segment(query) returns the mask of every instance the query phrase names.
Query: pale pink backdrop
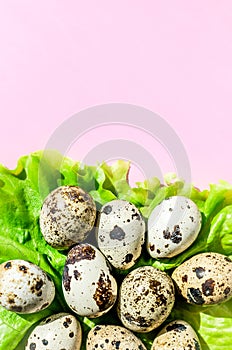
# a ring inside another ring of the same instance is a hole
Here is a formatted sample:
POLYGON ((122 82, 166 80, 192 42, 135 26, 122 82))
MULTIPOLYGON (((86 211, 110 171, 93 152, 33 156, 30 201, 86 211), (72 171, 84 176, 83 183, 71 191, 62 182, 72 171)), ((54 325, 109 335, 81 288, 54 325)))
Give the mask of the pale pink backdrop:
MULTIPOLYGON (((0 162, 12 168, 16 166, 17 157, 44 148, 53 131, 65 120, 79 111, 91 106, 112 102, 122 102, 143 106, 157 113, 164 118, 177 133, 185 146, 191 164, 192 178, 195 184, 202 188, 221 179, 232 182, 232 122, 232 4, 231 0, 159 1, 139 1, 131 0, 123 1, 25 0, 0 0, 0 112, 1 120, 0 153, 0 162)), ((97 142, 104 142, 105 130, 99 130, 95 135, 83 137, 68 154, 78 159, 85 157, 86 149, 97 142)), ((107 139, 117 136, 113 128, 107 130, 107 139)), ((168 162, 161 166, 163 171, 168 171, 168 162)), ((147 148, 151 151, 153 146, 147 138, 147 148)))

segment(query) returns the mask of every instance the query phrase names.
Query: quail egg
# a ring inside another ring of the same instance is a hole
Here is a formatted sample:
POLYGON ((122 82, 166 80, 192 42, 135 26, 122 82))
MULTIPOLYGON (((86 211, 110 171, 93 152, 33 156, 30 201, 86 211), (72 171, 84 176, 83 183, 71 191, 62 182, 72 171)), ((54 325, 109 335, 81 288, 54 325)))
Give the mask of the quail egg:
POLYGON ((26 345, 25 350, 39 349, 40 350, 56 350, 60 349, 71 350, 78 350, 81 348, 82 332, 81 327, 79 322, 73 315, 66 313, 60 313, 48 317, 39 324, 34 329, 31 333, 29 337, 26 345))
POLYGON ((164 200, 157 206, 153 210, 148 220, 148 230, 147 249, 152 258, 169 258, 179 254, 188 248, 196 239, 200 231, 202 218, 199 209, 193 201, 183 196, 173 196, 164 200))
POLYGON ((47 308, 52 302, 55 296, 55 287, 53 282, 49 276, 38 266, 23 260, 10 260, 0 265, 0 305, 8 310, 24 314, 33 313, 47 308))
POLYGON ((76 313, 81 316, 94 317, 100 316, 107 312, 115 303, 117 295, 117 285, 115 279, 111 274, 105 258, 100 251, 90 244, 83 243, 73 247, 69 252, 67 258, 64 268, 62 286, 65 299, 70 308, 76 313))
POLYGON ((76 243, 79 243, 86 239, 89 233, 92 229, 94 225, 96 217, 96 206, 91 196, 79 187, 75 186, 60 186, 49 194, 44 201, 40 215, 40 225, 41 231, 46 241, 52 246, 60 249, 67 248, 76 243))
POLYGON ((218 253, 207 252, 196 255, 183 263, 174 270, 172 277, 176 284, 178 290, 188 303, 200 305, 206 305, 219 303, 228 300, 232 297, 232 262, 228 257, 218 253))
POLYGON ((136 269, 129 273, 124 279, 121 285, 119 293, 119 300, 117 308, 119 318, 125 327, 136 332, 148 332, 156 328, 163 323, 170 313, 174 304, 175 297, 174 294, 174 285, 169 275, 162 271, 151 266, 144 266, 136 269))
POLYGON ((123 200, 113 200, 102 207, 100 214, 97 239, 99 248, 113 266, 120 269, 127 269, 134 265, 135 261, 139 258, 142 250, 142 244, 144 243, 145 225, 144 221, 138 209, 130 202, 123 200))
POLYGON ((146 350, 146 348, 143 344, 139 338, 138 338, 131 332, 125 328, 120 326, 110 325, 96 325, 88 334, 86 345, 86 350, 96 350, 94 349, 113 350, 117 349, 120 350, 146 350))
POLYGON ((163 329, 162 329, 154 340, 151 350, 187 350, 192 349, 197 350, 201 350, 201 346, 197 335, 191 325, 186 322, 182 320, 176 320, 166 325, 163 329))

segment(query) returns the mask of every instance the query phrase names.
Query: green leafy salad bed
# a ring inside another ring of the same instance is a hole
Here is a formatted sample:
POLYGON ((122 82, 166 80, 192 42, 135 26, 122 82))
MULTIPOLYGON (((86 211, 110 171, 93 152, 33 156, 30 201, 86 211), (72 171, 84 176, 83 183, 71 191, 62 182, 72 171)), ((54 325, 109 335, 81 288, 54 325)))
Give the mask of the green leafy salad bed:
MULTIPOLYGON (((62 185, 77 185, 90 194, 94 200, 98 210, 106 203, 114 199, 123 199, 132 203, 138 208, 146 221, 153 209, 165 198, 176 195, 182 195, 188 197, 196 203, 202 215, 202 227, 197 239, 189 248, 175 257, 156 260, 150 257, 144 248, 141 256, 132 269, 141 266, 150 265, 171 274, 173 269, 192 256, 204 252, 217 252, 232 258, 232 185, 226 182, 210 185, 209 190, 200 190, 170 175, 165 177, 165 184, 161 184, 157 178, 150 179, 140 183, 132 188, 128 182, 129 162, 117 161, 111 166, 104 163, 95 167, 80 164, 55 152, 37 152, 20 158, 15 170, 10 170, 0 164, 0 263, 13 259, 21 259, 29 261, 39 266, 50 275, 54 282, 56 289, 56 296, 52 304, 46 309, 37 313, 24 315, 11 312, 0 306, 0 350, 24 349, 25 340, 33 326, 49 315, 64 311, 71 312, 64 300, 62 289, 62 273, 68 251, 60 251, 48 245, 41 234, 39 222, 40 211, 45 197, 53 190, 62 185)), ((225 350, 232 349, 232 299, 219 305, 204 306, 190 305, 177 298, 173 309, 167 320, 182 319, 190 323, 197 333, 203 350, 225 350)), ((83 332, 83 344, 81 349, 85 349, 85 339, 87 332, 97 324, 121 324, 113 307, 106 315, 93 319, 77 316, 81 323, 83 332)), ((138 334, 145 346, 150 349, 153 340, 159 329, 148 333, 138 334)), ((114 269, 112 273, 121 281, 127 272, 114 269)))

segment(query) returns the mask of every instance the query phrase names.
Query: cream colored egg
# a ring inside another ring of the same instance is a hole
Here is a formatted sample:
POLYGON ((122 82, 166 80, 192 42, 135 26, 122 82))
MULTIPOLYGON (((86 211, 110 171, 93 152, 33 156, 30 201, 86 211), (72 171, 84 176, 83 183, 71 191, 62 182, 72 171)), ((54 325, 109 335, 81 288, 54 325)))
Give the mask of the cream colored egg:
POLYGON ((73 247, 69 252, 67 258, 64 268, 62 283, 62 286, 65 299, 69 307, 77 314, 81 316, 94 317, 98 317, 109 311, 113 306, 116 300, 117 294, 117 284, 108 267, 107 262, 103 254, 96 248, 89 244, 83 243, 73 247))
POLYGON ((181 320, 175 320, 168 324, 164 327, 162 329, 154 340, 151 350, 179 350, 188 349, 201 350, 200 342, 197 335, 195 331, 190 324, 185 321, 181 320))
POLYGON ((163 323, 170 313, 174 304, 175 299, 174 290, 174 286, 172 281, 168 274, 151 266, 144 266, 135 269, 126 276, 123 281, 120 288, 117 309, 119 318, 125 327, 136 332, 149 332, 161 325, 163 323))
POLYGON ((221 254, 210 252, 198 254, 187 260, 175 269, 172 275, 172 277, 176 284, 178 291, 188 303, 202 305, 217 304, 229 300, 232 296, 232 262, 228 257, 221 254))
POLYGON ((35 327, 28 338, 25 350, 56 350, 60 349, 71 350, 80 350, 81 346, 82 338, 82 333, 81 326, 79 322, 73 315, 66 313, 59 313, 48 317, 35 327))
POLYGON ((38 266, 23 260, 10 260, 0 265, 0 305, 8 310, 17 312, 18 313, 33 313, 47 308, 52 302, 55 296, 55 287, 53 282, 49 276, 38 266))
POLYGON ((75 186, 60 186, 49 194, 44 201, 40 215, 40 225, 41 231, 46 241, 53 247, 61 249, 67 248, 76 243, 79 243, 86 239, 89 233, 92 229, 94 225, 96 217, 96 206, 91 196, 79 187, 75 186))
POLYGON ((173 196, 164 200, 157 206, 153 210, 148 220, 148 228, 147 249, 152 258, 169 258, 179 254, 185 250, 196 240, 201 228, 201 214, 195 203, 190 199, 183 196, 173 196))
POLYGON ((113 266, 121 270, 127 269, 133 266, 138 258, 140 257, 144 241, 145 229, 145 223, 139 211, 134 204, 124 200, 114 200, 109 202, 103 206, 100 212, 98 227, 97 239, 99 248, 113 266))

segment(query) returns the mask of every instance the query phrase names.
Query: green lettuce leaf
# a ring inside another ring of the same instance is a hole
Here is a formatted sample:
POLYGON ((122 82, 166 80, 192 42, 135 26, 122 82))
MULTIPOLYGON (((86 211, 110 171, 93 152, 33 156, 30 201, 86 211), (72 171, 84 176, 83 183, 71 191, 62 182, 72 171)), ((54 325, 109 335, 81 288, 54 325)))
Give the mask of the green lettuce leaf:
MULTIPOLYGON (((140 258, 132 269, 139 266, 150 265, 169 272, 191 256, 204 251, 212 251, 221 253, 232 257, 232 186, 224 181, 210 186, 209 190, 202 191, 178 178, 173 174, 166 175, 164 185, 155 177, 136 184, 136 187, 131 187, 128 182, 130 163, 120 160, 111 165, 105 163, 94 166, 87 166, 63 156, 55 151, 43 151, 30 154, 19 159, 16 169, 10 170, 0 164, 0 264, 10 259, 24 259, 38 265, 52 277, 56 287, 56 298, 50 307, 40 312, 30 315, 22 315, 10 312, 0 307, 0 350, 19 350, 23 349, 30 328, 35 326, 39 321, 50 314, 68 310, 63 297, 61 285, 62 273, 66 257, 66 252, 57 250, 49 246, 45 241, 40 231, 39 222, 40 211, 44 198, 54 189, 62 185, 77 185, 91 194, 96 203, 98 209, 107 202, 117 198, 128 200, 136 205, 140 210, 146 221, 154 208, 165 198, 175 195, 183 195, 192 199, 197 205, 202 215, 202 229, 196 241, 184 252, 173 258, 156 260, 149 257, 145 248, 140 258)), ((230 331, 232 327, 232 301, 207 308, 189 305, 178 300, 167 322, 179 317, 191 323, 199 335, 203 350, 221 350, 230 348, 230 331)), ((114 307, 110 312, 98 319, 78 318, 81 322, 84 334, 83 350, 85 349, 85 338, 90 328, 99 323, 119 324, 114 307)), ((159 329, 147 334, 139 335, 149 350, 159 329)), ((114 274, 119 281, 123 279, 125 272, 114 270, 114 274)))

